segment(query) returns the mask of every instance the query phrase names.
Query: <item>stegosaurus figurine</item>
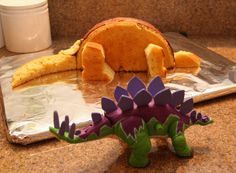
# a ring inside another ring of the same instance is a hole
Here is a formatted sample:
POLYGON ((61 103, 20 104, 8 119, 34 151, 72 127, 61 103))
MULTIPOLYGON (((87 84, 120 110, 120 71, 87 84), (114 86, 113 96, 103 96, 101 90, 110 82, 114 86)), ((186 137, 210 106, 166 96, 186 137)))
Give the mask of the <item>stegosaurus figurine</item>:
POLYGON ((210 118, 193 110, 193 98, 184 100, 184 90, 179 90, 173 93, 171 93, 170 89, 165 87, 160 77, 154 78, 150 83, 147 88, 139 78, 134 77, 128 82, 127 90, 119 86, 116 87, 114 94, 117 104, 108 98, 102 97, 101 102, 102 108, 105 112, 104 115, 97 113, 91 113, 93 123, 90 125, 80 130, 75 130, 75 124, 69 125, 69 117, 65 115, 65 119, 60 125, 57 111, 54 112, 54 127, 50 127, 50 131, 56 135, 59 138, 71 143, 79 143, 101 138, 110 134, 114 134, 120 138, 129 145, 132 151, 129 160, 129 164, 134 167, 143 167, 147 166, 149 162, 148 155, 151 149, 151 145, 150 138, 153 136, 163 136, 170 137, 172 140, 173 147, 177 155, 181 157, 189 157, 193 154, 192 149, 188 146, 184 134, 184 130, 192 125, 198 124, 202 125, 206 125, 214 122, 210 118))

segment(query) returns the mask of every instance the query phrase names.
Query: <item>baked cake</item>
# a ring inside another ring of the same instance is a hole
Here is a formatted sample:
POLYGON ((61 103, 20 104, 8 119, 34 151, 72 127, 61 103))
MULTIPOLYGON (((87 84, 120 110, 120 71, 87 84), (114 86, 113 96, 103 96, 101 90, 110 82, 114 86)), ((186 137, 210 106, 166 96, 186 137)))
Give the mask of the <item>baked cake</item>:
POLYGON ((150 24, 141 20, 130 18, 116 18, 104 21, 96 25, 85 35, 83 39, 77 41, 68 49, 60 51, 57 55, 48 56, 36 59, 18 68, 13 77, 12 87, 15 87, 43 75, 70 70, 83 70, 82 77, 85 80, 112 80, 114 76, 115 72, 123 71, 134 72, 139 72, 141 71, 148 72, 152 77, 157 75, 165 77, 166 73, 166 70, 176 67, 195 67, 200 65, 200 59, 194 53, 181 51, 174 54, 171 47, 168 42, 156 28, 150 24))
POLYGON ((164 63, 165 55, 162 47, 153 44, 149 44, 145 50, 145 54, 148 67, 149 70, 148 71, 151 77, 153 77, 158 75, 162 77, 165 77, 166 75, 166 69, 164 65, 164 63))
POLYGON ((130 18, 115 18, 100 23, 96 25, 85 35, 84 39, 81 44, 80 49, 77 55, 77 68, 82 68, 82 58, 81 54, 87 42, 94 42, 102 45, 104 49, 105 53, 105 58, 107 63, 113 70, 118 71, 147 71, 148 68, 145 55, 144 50, 150 43, 157 45, 163 48, 163 50, 165 57, 164 61, 166 68, 173 68, 175 63, 174 64, 174 59, 173 52, 168 42, 156 28, 150 24, 141 20, 130 18))
POLYGON ((115 73, 110 66, 105 63, 105 56, 104 51, 102 45, 92 42, 87 42, 85 46, 86 48, 85 50, 84 48, 81 55, 82 59, 82 68, 83 66, 82 78, 88 80, 108 80, 106 81, 112 80, 115 74, 115 73))
POLYGON ((184 68, 187 67, 200 67, 201 60, 198 56, 191 52, 183 51, 182 50, 174 53, 175 61, 175 66, 178 67, 184 68))
POLYGON ((44 75, 53 73, 66 71, 71 70, 75 70, 76 68, 76 60, 75 56, 60 54, 56 54, 58 55, 45 56, 31 61, 18 68, 15 72, 13 76, 12 85, 12 87, 16 87, 26 82, 44 75))

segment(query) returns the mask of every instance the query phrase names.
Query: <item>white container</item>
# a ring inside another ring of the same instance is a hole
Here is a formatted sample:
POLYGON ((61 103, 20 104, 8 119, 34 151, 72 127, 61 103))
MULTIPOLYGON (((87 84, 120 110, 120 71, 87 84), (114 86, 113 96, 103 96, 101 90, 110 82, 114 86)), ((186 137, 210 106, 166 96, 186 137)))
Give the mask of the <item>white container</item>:
POLYGON ((47 0, 0 0, 0 9, 1 13, 2 25, 5 41, 6 48, 10 51, 20 53, 34 52, 48 48, 51 44, 51 37, 49 17, 47 0))
POLYGON ((1 18, 0 19, 0 47, 1 49, 4 45, 4 39, 2 31, 1 18))

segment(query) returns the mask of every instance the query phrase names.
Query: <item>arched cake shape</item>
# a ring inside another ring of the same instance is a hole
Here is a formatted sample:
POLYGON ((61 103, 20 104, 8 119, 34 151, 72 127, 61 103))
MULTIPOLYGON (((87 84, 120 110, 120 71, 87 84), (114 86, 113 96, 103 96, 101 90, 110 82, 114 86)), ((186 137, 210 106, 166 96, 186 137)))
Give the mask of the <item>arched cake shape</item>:
POLYGON ((151 43, 162 47, 165 57, 164 62, 166 68, 174 68, 174 57, 172 49, 169 44, 167 40, 164 38, 159 30, 150 24, 141 20, 137 19, 129 18, 115 18, 113 19, 107 20, 97 24, 85 35, 80 47, 80 49, 77 55, 77 68, 82 68, 82 52, 87 42, 94 42, 102 45, 104 49, 106 61, 111 68, 116 71, 147 71, 148 69, 144 49, 151 43))

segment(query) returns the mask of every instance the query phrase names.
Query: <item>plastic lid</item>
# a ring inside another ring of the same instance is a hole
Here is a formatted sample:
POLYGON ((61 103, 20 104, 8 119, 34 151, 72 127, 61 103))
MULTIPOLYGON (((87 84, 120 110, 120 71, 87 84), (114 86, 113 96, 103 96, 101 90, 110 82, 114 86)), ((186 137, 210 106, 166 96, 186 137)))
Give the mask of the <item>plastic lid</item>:
POLYGON ((30 9, 39 7, 44 5, 47 4, 47 0, 0 0, 0 7, 5 9, 13 9, 17 10, 24 9, 30 9))

